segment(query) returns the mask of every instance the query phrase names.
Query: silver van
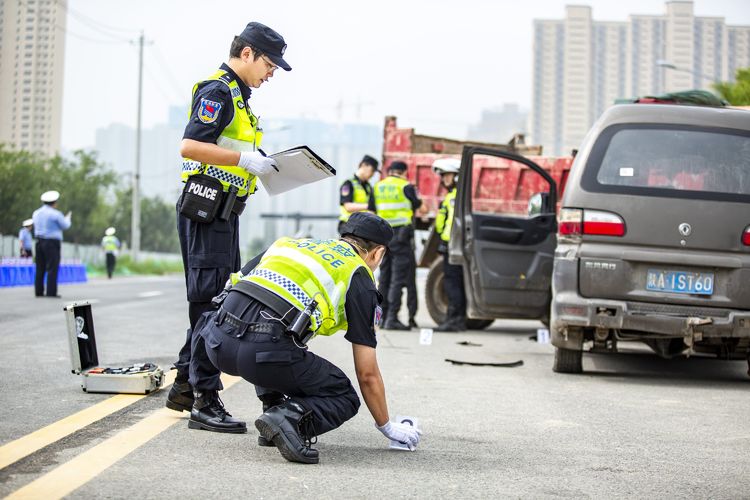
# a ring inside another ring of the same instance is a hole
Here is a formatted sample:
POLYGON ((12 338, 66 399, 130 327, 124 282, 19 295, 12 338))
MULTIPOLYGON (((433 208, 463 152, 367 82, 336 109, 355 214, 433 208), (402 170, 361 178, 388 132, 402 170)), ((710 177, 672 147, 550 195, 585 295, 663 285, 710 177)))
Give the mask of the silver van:
POLYGON ((555 348, 554 371, 580 373, 583 347, 590 342, 594 350, 615 351, 621 341, 643 341, 664 358, 691 352, 710 353, 725 359, 745 359, 750 354, 750 111, 678 105, 614 105, 593 126, 584 141, 570 173, 558 217, 558 236, 553 266, 550 338, 555 348))

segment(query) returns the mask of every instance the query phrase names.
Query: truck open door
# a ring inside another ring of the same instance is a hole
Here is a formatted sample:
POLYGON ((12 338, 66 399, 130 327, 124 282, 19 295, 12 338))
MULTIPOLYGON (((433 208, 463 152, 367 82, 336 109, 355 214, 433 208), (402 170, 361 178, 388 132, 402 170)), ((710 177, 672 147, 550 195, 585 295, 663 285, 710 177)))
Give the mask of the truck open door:
POLYGON ((548 320, 551 291, 551 282, 557 226, 555 212, 557 197, 557 184, 543 168, 523 156, 482 147, 466 146, 463 151, 449 250, 450 262, 463 265, 468 317, 473 318, 527 318, 548 320))

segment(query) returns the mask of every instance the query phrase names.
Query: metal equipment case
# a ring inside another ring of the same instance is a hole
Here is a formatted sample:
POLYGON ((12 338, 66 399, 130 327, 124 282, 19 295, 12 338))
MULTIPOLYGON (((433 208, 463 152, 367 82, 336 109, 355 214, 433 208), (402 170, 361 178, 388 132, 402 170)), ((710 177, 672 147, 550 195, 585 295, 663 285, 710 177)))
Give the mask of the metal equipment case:
POLYGON ((148 394, 159 389, 164 381, 164 373, 162 368, 152 363, 143 363, 120 368, 106 368, 98 366, 98 358, 92 310, 91 304, 87 301, 69 303, 64 308, 68 333, 72 373, 80 375, 83 392, 96 393, 148 394))

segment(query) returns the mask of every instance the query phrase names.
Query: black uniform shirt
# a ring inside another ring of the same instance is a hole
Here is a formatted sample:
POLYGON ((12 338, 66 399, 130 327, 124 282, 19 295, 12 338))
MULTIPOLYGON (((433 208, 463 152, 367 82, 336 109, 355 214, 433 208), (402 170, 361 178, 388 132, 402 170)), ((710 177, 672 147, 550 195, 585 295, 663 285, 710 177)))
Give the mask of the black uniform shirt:
MULTIPOLYGON (((183 136, 184 139, 190 139, 207 143, 216 143, 220 135, 233 118, 234 108, 230 91, 226 84, 220 81, 212 80, 200 83, 193 97, 191 115, 183 136), (213 101, 221 105, 216 118, 208 123, 200 120, 199 116, 202 100, 213 101)), ((222 64, 220 69, 225 70, 232 78, 236 80, 241 91, 244 102, 247 106, 251 95, 251 90, 236 74, 227 64, 222 64)))
MULTIPOLYGON (((382 311, 379 304, 381 297, 368 273, 364 270, 359 270, 353 276, 346 294, 345 310, 348 324, 348 328, 345 337, 349 342, 375 348, 377 344, 375 329, 375 320, 380 318, 382 311)), ((251 259, 242 269, 243 275, 247 275, 259 264, 264 252, 251 259)))
MULTIPOLYGON (((411 202, 413 211, 416 211, 423 203, 417 192, 416 187, 411 183, 404 186, 404 194, 407 199, 411 202)), ((368 209, 374 212, 376 211, 375 197, 371 195, 368 209)))
MULTIPOLYGON (((354 194, 354 188, 353 184, 352 179, 348 179, 341 185, 340 192, 340 205, 353 202, 354 194)), ((372 186, 366 181, 362 181, 357 178, 367 194, 368 198, 368 205, 372 199, 372 186)))

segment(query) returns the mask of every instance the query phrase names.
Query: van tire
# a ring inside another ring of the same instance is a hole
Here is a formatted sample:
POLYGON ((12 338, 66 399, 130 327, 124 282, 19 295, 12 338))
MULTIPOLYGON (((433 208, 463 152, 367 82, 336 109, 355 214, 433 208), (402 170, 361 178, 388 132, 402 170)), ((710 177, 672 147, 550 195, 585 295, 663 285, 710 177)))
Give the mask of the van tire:
MULTIPOLYGON (((444 322, 447 310, 447 298, 445 295, 443 287, 443 260, 441 256, 432 262, 429 269, 425 286, 425 300, 429 314, 433 321, 439 325, 444 322)), ((483 330, 490 326, 494 321, 494 319, 467 319, 466 325, 469 330, 483 330)))
POLYGON ((553 371, 559 373, 582 373, 582 357, 583 351, 579 350, 573 350, 556 347, 555 352, 553 368, 553 371))

